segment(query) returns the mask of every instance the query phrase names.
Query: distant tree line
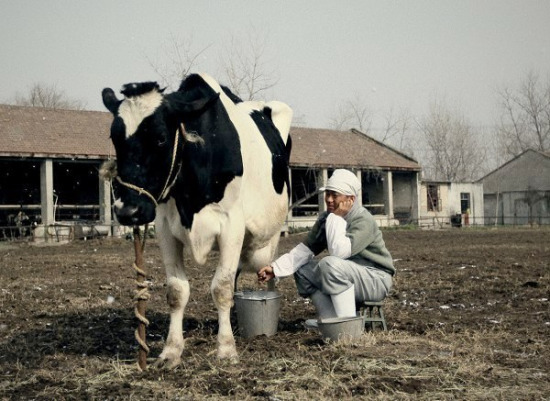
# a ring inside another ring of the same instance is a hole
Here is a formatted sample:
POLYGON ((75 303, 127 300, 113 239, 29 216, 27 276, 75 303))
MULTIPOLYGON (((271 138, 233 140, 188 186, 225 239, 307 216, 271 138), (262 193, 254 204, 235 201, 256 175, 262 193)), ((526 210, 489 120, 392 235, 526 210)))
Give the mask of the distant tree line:
POLYGON ((34 107, 57 109, 83 110, 85 107, 85 102, 75 99, 73 99, 66 95, 64 91, 57 88, 56 84, 50 84, 38 82, 34 82, 26 93, 16 93, 13 99, 12 103, 16 105, 34 107))
POLYGON ((356 127, 363 132, 400 149, 416 158, 423 167, 424 176, 429 179, 447 181, 473 181, 528 149, 532 149, 544 152, 550 152, 550 79, 542 80, 538 74, 532 71, 525 76, 517 87, 503 87, 497 91, 496 96, 501 112, 501 117, 493 129, 474 127, 462 112, 453 109, 443 100, 435 100, 426 115, 416 119, 406 111, 387 114, 385 127, 375 135, 371 130, 371 120, 373 116, 365 102, 357 98, 343 102, 331 122, 331 129, 347 129, 356 127))

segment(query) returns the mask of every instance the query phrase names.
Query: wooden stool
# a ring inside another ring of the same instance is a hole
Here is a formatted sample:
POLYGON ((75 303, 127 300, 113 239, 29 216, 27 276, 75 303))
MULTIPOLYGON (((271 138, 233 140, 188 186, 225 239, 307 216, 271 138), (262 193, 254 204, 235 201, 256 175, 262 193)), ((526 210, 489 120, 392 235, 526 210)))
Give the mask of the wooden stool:
POLYGON ((387 326, 384 313, 383 306, 383 302, 376 302, 364 301, 358 305, 359 315, 363 316, 365 324, 365 326, 369 325, 371 330, 374 330, 376 323, 380 323, 384 331, 387 331, 387 326))

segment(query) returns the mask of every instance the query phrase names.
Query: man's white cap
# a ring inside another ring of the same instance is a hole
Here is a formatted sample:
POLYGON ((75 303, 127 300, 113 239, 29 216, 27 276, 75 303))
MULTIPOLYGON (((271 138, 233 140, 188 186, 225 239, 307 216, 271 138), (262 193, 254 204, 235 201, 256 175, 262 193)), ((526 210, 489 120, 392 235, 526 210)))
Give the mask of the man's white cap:
POLYGON ((345 195, 358 197, 361 190, 361 184, 356 175, 352 172, 348 170, 344 169, 338 169, 333 172, 332 176, 328 180, 326 186, 319 189, 323 191, 329 190, 345 195))

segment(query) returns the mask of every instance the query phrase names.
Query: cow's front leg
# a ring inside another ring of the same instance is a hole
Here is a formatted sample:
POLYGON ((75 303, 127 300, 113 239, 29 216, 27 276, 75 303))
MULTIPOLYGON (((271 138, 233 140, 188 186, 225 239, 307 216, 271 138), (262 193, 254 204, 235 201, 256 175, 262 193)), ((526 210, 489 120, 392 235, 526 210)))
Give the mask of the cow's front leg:
POLYGON ((184 311, 189 299, 190 289, 188 280, 184 272, 183 259, 183 246, 181 242, 169 234, 162 223, 157 225, 157 233, 167 276, 167 301, 170 312, 170 323, 166 343, 157 361, 156 365, 172 368, 178 365, 181 361, 181 355, 184 349, 183 326, 184 311))
POLYGON ((170 321, 169 330, 166 342, 162 352, 159 356, 158 364, 171 368, 177 366, 181 361, 181 355, 184 349, 183 324, 184 311, 188 301, 190 290, 188 281, 173 277, 168 279, 167 284, 168 289, 167 294, 167 302, 170 309, 170 321))
POLYGON ((229 359, 238 360, 238 356, 230 320, 230 311, 233 304, 233 296, 234 292, 233 288, 235 275, 230 275, 216 274, 212 284, 212 295, 218 311, 218 321, 219 325, 218 334, 218 348, 217 352, 220 359, 229 359))
POLYGON ((233 305, 234 286, 237 269, 244 236, 244 225, 240 219, 235 219, 238 221, 233 220, 233 224, 227 224, 219 237, 220 259, 211 287, 212 296, 218 311, 218 321, 219 325, 218 336, 218 357, 221 359, 230 359, 234 361, 238 361, 238 356, 230 320, 230 311, 233 305))

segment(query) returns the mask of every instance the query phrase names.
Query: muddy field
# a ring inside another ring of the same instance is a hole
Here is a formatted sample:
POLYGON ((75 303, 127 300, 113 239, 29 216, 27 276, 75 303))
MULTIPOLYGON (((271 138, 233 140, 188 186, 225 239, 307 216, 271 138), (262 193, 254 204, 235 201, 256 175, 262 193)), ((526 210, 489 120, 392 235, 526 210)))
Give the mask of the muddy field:
MULTIPOLYGON (((303 320, 314 316, 313 306, 297 296, 293 279, 283 279, 277 287, 284 297, 278 334, 270 338, 236 339, 241 361, 238 365, 217 361, 215 354, 217 317, 208 291, 216 260, 216 254, 200 269, 189 263, 192 293, 184 325, 186 344, 184 364, 171 371, 149 369, 143 373, 137 372, 132 295, 135 287, 132 243, 125 240, 94 240, 47 247, 0 242, 0 400, 211 400, 224 399, 253 400, 366 399, 395 400, 407 399, 508 400, 550 400, 550 229, 509 229, 456 229, 445 231, 387 230, 383 233, 398 270, 393 291, 385 303, 389 332, 369 331, 353 344, 324 343, 318 335, 303 328, 303 320)), ((152 359, 160 353, 168 323, 163 271, 156 240, 148 240, 144 256, 151 284, 151 297, 146 314, 151 323, 147 330, 152 359)), ((302 233, 282 239, 280 250, 285 251, 304 238, 302 233)), ((240 287, 256 287, 253 275, 241 278, 240 287)))

